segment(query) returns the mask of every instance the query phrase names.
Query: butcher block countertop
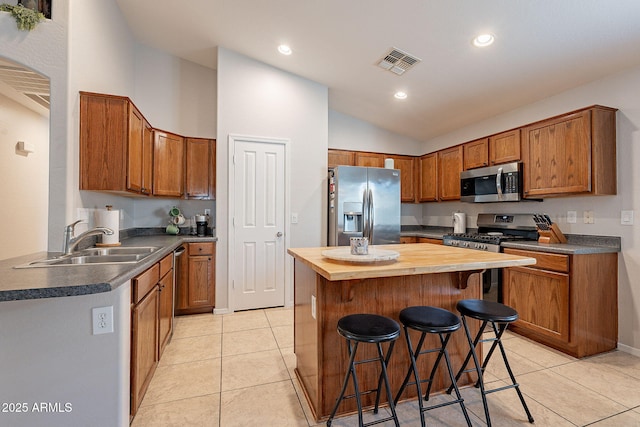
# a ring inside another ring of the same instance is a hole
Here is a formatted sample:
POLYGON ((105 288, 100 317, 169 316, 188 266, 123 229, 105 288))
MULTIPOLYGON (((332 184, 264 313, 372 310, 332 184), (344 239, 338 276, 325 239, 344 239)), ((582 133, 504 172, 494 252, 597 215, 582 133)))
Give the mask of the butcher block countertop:
POLYGON ((305 264, 322 276, 331 281, 412 275, 475 270, 532 265, 536 263, 535 258, 524 257, 500 253, 493 253, 426 243, 410 244, 378 245, 374 248, 397 251, 400 255, 396 260, 367 263, 336 261, 323 257, 322 252, 335 247, 297 248, 289 248, 287 252, 297 260, 305 264))

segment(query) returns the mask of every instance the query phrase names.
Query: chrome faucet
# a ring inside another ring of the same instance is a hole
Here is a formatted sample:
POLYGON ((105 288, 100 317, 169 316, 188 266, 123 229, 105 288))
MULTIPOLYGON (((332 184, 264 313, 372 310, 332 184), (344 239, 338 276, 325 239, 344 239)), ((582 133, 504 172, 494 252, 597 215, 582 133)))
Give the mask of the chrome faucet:
POLYGON ((83 220, 79 220, 66 226, 64 231, 63 252, 64 255, 70 255, 76 247, 84 238, 100 234, 111 235, 115 232, 112 229, 104 227, 97 227, 86 231, 75 237, 74 235, 75 226, 83 220))

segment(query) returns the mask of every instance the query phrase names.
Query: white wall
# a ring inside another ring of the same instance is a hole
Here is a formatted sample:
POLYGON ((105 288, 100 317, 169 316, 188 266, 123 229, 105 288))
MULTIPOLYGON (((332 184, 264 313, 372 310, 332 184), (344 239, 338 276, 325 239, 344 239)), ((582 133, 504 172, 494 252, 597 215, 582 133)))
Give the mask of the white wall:
MULTIPOLYGON (((325 185, 327 165, 328 91, 325 86, 282 71, 223 48, 219 48, 218 63, 217 200, 216 206, 218 243, 216 265, 216 311, 229 308, 228 281, 227 212, 228 190, 228 136, 232 134, 289 139, 291 151, 291 173, 290 210, 299 214, 299 224, 291 224, 288 240, 290 247, 320 246, 326 239, 326 227, 323 223, 326 195, 325 185)), ((291 288, 287 291, 291 298, 291 288)), ((291 261, 287 255, 287 263, 291 261)))
POLYGON ((618 192, 617 196, 583 197, 568 197, 548 199, 541 203, 529 202, 506 204, 467 204, 458 202, 428 203, 422 205, 422 223, 426 225, 451 225, 451 213, 458 210, 469 213, 468 226, 475 227, 477 212, 547 212, 565 233, 578 234, 622 236, 622 251, 619 256, 619 338, 620 348, 640 355, 640 286, 636 279, 640 275, 640 170, 637 166, 640 162, 640 95, 640 67, 638 67, 591 83, 462 129, 424 143, 423 153, 429 152, 584 107, 596 104, 617 108, 617 162, 618 192), (621 210, 635 210, 637 223, 633 226, 620 225, 621 210), (595 217, 595 224, 583 224, 582 215, 584 210, 593 210, 595 217), (568 210, 578 210, 578 224, 568 224, 565 219, 568 210))
POLYGON ((0 198, 7 211, 2 233, 2 241, 12 243, 0 245, 0 260, 47 250, 47 242, 49 167, 49 119, 0 94, 0 180, 3 184, 0 188, 0 198), (16 152, 16 145, 19 140, 33 145, 35 152, 27 155, 16 152))
POLYGON ((342 149, 410 155, 422 155, 422 142, 396 134, 356 118, 333 110, 329 110, 329 148, 336 149, 342 149))

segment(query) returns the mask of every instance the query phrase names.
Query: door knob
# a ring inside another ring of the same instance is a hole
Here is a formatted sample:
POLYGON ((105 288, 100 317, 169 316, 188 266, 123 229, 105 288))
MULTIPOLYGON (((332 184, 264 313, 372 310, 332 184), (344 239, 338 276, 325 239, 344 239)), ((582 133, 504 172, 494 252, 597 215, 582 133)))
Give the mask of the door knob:
POLYGON ((276 237, 282 237, 283 235, 283 233, 281 232, 277 232, 276 237))

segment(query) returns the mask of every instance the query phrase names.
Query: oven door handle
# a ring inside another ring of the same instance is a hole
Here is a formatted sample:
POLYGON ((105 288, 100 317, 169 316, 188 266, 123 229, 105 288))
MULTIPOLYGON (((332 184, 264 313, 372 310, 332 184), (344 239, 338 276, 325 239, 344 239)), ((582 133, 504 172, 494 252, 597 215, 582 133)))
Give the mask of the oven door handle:
POLYGON ((496 175, 496 188, 499 200, 500 198, 501 200, 503 195, 502 188, 502 181, 503 169, 504 168, 500 167, 496 175))

